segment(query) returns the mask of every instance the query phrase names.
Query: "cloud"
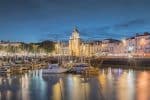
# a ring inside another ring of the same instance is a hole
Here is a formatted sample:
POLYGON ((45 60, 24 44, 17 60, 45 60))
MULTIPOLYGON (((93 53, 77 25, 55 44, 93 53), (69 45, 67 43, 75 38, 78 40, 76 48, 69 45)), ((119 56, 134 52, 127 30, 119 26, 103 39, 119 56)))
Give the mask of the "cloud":
MULTIPOLYGON (((80 36, 83 40, 99 40, 108 38, 112 38, 119 39, 131 36, 138 32, 142 32, 144 31, 139 31, 143 29, 143 26, 148 25, 148 23, 147 19, 141 18, 142 19, 138 19, 130 20, 126 22, 124 22, 117 24, 99 27, 100 26, 93 26, 95 27, 90 26, 85 28, 79 28, 80 36), (137 30, 138 28, 139 30, 137 30)), ((68 40, 71 35, 72 31, 69 29, 63 32, 57 33, 51 33, 49 32, 45 34, 44 35, 42 39, 47 40, 68 40)))
POLYGON ((146 29, 147 25, 148 27, 150 23, 148 19, 146 18, 142 18, 144 19, 136 19, 128 21, 123 23, 117 24, 111 27, 111 31, 113 32, 117 32, 115 33, 118 34, 116 33, 124 35, 124 37, 127 37, 135 35, 135 33, 142 33, 146 31, 149 31, 149 29, 146 29))
POLYGON ((131 20, 127 22, 115 25, 114 28, 118 28, 116 29, 121 28, 129 28, 134 26, 145 25, 147 23, 145 19, 134 19, 136 20, 131 20))
POLYGON ((48 40, 58 41, 61 40, 68 40, 70 35, 72 35, 68 32, 54 33, 46 32, 43 36, 43 33, 41 37, 43 37, 39 39, 39 41, 48 40))
POLYGON ((113 38, 120 39, 122 38, 131 36, 138 32, 143 32, 140 30, 142 30, 144 26, 148 25, 148 23, 149 23, 147 19, 143 18, 144 19, 140 18, 142 19, 136 19, 125 22, 123 22, 121 23, 108 26, 98 27, 99 26, 95 27, 90 27, 83 29, 79 32, 81 32, 81 37, 83 37, 85 39, 98 39, 113 38))

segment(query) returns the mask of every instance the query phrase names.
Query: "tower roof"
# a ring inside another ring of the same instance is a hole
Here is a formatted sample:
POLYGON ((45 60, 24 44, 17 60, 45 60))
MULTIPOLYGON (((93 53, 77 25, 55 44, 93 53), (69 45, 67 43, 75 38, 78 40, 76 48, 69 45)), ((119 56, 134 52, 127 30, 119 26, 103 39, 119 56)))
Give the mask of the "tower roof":
POLYGON ((79 32, 76 26, 75 26, 73 30, 73 32, 75 32, 79 33, 79 32))
POLYGON ((70 39, 80 38, 78 29, 76 28, 78 27, 74 27, 71 38, 70 39))

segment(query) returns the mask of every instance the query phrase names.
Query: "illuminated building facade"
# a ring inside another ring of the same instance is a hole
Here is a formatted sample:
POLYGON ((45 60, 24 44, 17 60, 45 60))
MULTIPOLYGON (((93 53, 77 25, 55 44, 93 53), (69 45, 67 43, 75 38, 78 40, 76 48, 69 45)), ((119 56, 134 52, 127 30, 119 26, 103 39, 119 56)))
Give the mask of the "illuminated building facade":
POLYGON ((69 51, 68 42, 64 41, 60 41, 62 42, 56 42, 55 45, 55 55, 59 55, 57 56, 61 55, 68 56, 69 55, 69 51))
POLYGON ((119 47, 120 41, 115 39, 104 39, 106 40, 102 40, 102 45, 101 49, 102 47, 102 52, 109 54, 112 54, 120 52, 119 51, 119 49, 116 49, 119 47))
POLYGON ((136 43, 136 52, 143 53, 150 53, 150 34, 149 33, 145 33, 141 35, 136 35, 135 39, 136 43))
POLYGON ((150 51, 150 33, 145 33, 140 35, 138 34, 137 33, 135 37, 127 38, 126 41, 125 39, 123 43, 125 48, 124 49, 125 54, 126 53, 130 53, 134 55, 138 55, 136 56, 140 55, 138 56, 144 55, 142 56, 147 55, 149 55, 150 51))
POLYGON ((79 34, 79 30, 78 32, 77 28, 74 28, 72 35, 69 40, 69 54, 73 56, 80 56, 80 51, 81 47, 80 49, 81 45, 81 42, 79 34))
POLYGON ((95 56, 129 56, 144 56, 149 55, 150 57, 150 33, 145 33, 141 35, 139 35, 137 34, 136 36, 125 39, 121 41, 120 40, 112 39, 106 39, 99 41, 94 40, 88 41, 82 41, 79 35, 79 32, 77 28, 74 28, 74 29, 71 36, 69 40, 69 44, 68 42, 64 42, 60 43, 60 42, 56 44, 56 48, 57 54, 72 56, 84 56, 88 57, 95 56))

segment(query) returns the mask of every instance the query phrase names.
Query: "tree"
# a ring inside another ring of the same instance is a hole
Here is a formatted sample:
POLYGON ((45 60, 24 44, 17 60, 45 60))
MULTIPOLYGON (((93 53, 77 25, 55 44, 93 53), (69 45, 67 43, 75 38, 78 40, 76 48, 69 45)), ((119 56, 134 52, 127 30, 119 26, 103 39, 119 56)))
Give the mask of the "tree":
POLYGON ((54 42, 46 40, 47 41, 44 41, 40 43, 39 44, 39 48, 43 48, 46 53, 48 53, 52 52, 55 48, 54 42))
POLYGON ((15 54, 18 52, 19 52, 19 47, 17 46, 8 45, 5 50, 8 52, 6 53, 15 54))
POLYGON ((0 51, 3 51, 4 50, 4 46, 0 45, 0 51))

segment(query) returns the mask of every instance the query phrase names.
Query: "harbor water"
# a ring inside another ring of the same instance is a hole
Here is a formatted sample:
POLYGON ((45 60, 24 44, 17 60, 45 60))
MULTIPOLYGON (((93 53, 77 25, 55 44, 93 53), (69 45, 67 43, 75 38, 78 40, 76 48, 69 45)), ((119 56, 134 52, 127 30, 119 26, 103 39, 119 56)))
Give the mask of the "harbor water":
POLYGON ((20 75, 1 75, 0 78, 0 100, 150 100, 150 71, 139 70, 125 69, 118 69, 107 68, 103 69, 100 69, 99 74, 98 76, 85 76, 73 74, 42 74, 41 70, 28 71, 30 72, 20 75))

